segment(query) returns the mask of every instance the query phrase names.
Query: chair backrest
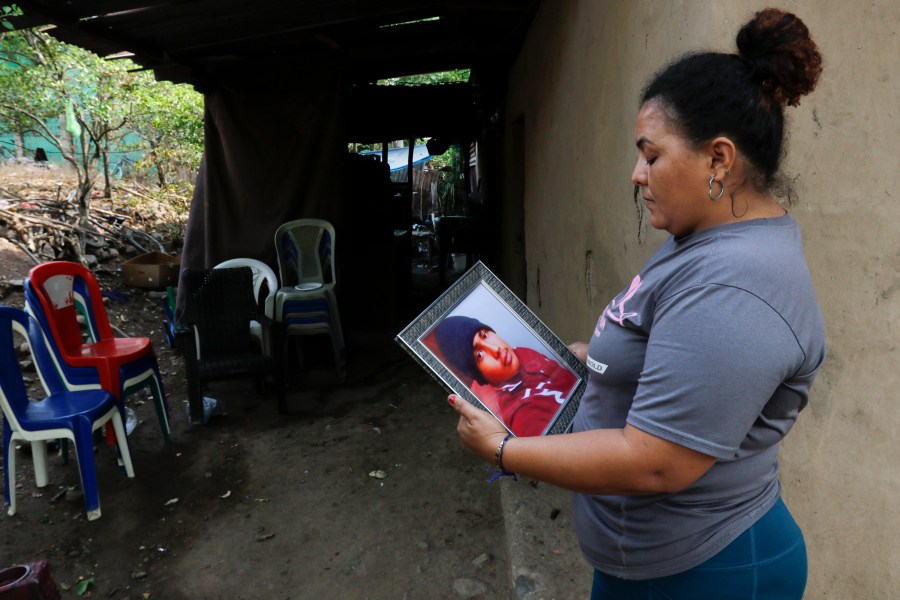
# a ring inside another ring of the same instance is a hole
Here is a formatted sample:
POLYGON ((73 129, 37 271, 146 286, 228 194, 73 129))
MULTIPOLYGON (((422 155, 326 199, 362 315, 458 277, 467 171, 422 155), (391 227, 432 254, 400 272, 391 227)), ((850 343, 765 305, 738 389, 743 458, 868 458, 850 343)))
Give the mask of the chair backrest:
POLYGON ((256 259, 244 258, 234 258, 220 263, 213 268, 217 269, 226 268, 232 268, 245 266, 251 269, 253 277, 253 293, 258 302, 262 301, 264 308, 264 312, 270 319, 273 315, 274 297, 278 289, 278 280, 273 270, 266 264, 256 259), (266 295, 261 298, 261 293, 265 283, 266 295))
POLYGON ((252 345, 249 323, 258 315, 257 304, 253 294, 253 277, 250 267, 199 269, 185 269, 180 280, 185 287, 185 307, 179 325, 193 328, 199 345, 198 356, 204 359, 244 352, 252 345))
POLYGON ((29 307, 37 318, 42 320, 42 324, 52 335, 53 341, 68 353, 76 351, 82 344, 82 331, 77 319, 77 312, 84 315, 92 342, 113 337, 99 285, 96 279, 88 269, 77 263, 62 261, 54 261, 32 267, 27 278, 33 293, 30 298, 37 306, 29 307))
POLYGON ((42 339, 51 360, 47 369, 38 368, 38 372, 47 395, 51 393, 45 380, 47 373, 51 372, 55 375, 61 377, 66 389, 70 391, 85 389, 95 389, 99 387, 99 375, 96 367, 92 366, 76 367, 68 364, 66 350, 55 341, 55 337, 40 300, 31 281, 27 278, 24 283, 25 307, 26 312, 36 320, 43 334, 42 339))
POLYGON ((5 418, 9 419, 12 429, 18 429, 18 415, 23 414, 29 401, 23 376, 17 354, 17 342, 13 332, 18 332, 26 341, 48 394, 64 392, 65 388, 55 369, 50 367, 51 361, 41 328, 37 321, 22 310, 6 306, 0 306, 0 404, 5 418))
POLYGON ((284 223, 276 230, 275 242, 282 287, 308 283, 336 283, 335 250, 335 229, 328 221, 317 219, 299 219, 284 223))

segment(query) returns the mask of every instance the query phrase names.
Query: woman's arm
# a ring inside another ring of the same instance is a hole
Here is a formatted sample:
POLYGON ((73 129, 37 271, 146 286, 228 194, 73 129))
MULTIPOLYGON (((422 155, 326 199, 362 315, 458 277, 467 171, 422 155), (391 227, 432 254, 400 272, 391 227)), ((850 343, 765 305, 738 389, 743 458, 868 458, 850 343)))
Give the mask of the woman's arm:
MULTIPOLYGON (((508 439, 503 450, 503 465, 506 470, 576 492, 598 495, 637 495, 676 492, 696 481, 716 462, 715 458, 662 439, 628 425, 623 429, 601 429, 570 434, 508 439)), ((464 443, 485 461, 493 462, 495 451, 507 433, 493 416, 454 396, 449 400, 460 415, 457 429, 464 443)))

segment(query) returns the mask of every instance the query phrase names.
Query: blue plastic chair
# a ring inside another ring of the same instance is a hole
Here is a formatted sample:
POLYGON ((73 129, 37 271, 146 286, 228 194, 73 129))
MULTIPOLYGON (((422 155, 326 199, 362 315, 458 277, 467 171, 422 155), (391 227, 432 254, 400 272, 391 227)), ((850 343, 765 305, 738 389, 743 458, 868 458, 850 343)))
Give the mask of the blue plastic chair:
POLYGON ((16 513, 15 490, 15 440, 23 440, 31 443, 38 488, 47 484, 47 440, 68 439, 74 442, 86 507, 88 520, 98 519, 101 514, 94 458, 93 432, 111 421, 122 461, 129 478, 134 475, 121 409, 114 396, 100 389, 68 391, 54 366, 40 326, 37 321, 22 310, 0 305, 0 405, 3 415, 4 498, 10 516, 16 513), (40 377, 48 396, 41 400, 35 401, 29 399, 21 368, 17 359, 14 332, 18 332, 27 342, 40 377))

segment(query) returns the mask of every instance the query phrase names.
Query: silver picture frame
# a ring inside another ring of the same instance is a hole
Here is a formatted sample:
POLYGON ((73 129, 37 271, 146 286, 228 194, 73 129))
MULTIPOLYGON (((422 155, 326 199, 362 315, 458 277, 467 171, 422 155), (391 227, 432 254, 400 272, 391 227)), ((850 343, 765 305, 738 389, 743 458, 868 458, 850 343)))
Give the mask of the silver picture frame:
POLYGON ((520 407, 527 402, 537 402, 539 394, 545 408, 530 411, 534 416, 527 427, 531 435, 561 434, 569 431, 587 382, 588 369, 551 330, 493 273, 480 260, 451 285, 427 308, 396 336, 396 341, 446 389, 477 407, 493 414, 511 434, 517 435, 516 428, 522 434, 526 427, 515 422, 520 407), (555 372, 550 387, 539 381, 539 375, 527 374, 504 386, 494 386, 469 379, 443 355, 435 333, 444 320, 455 316, 464 316, 486 325, 500 336, 520 356, 532 357, 522 365, 551 365, 554 360, 560 370, 551 367, 528 371, 539 373, 555 372), (546 419, 546 426, 539 425, 546 419))

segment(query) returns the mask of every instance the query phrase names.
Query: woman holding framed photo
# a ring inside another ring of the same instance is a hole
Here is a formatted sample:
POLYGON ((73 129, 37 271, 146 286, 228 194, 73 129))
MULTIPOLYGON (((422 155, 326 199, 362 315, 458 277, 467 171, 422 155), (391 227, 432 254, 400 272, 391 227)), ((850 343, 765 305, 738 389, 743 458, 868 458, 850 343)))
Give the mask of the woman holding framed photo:
POLYGON ((808 571, 803 536, 780 497, 778 447, 807 403, 810 386, 825 357, 824 328, 796 223, 774 197, 784 138, 784 111, 814 89, 821 70, 821 57, 803 22, 793 14, 768 8, 758 13, 737 32, 737 54, 707 52, 687 55, 662 69, 644 88, 634 130, 638 159, 631 176, 649 211, 652 226, 672 234, 599 317, 589 343, 571 346, 591 371, 570 435, 513 438, 488 414, 449 396, 460 416, 458 430, 464 444, 499 468, 572 490, 575 526, 585 558, 595 569, 592 599, 801 599, 808 571))

